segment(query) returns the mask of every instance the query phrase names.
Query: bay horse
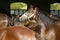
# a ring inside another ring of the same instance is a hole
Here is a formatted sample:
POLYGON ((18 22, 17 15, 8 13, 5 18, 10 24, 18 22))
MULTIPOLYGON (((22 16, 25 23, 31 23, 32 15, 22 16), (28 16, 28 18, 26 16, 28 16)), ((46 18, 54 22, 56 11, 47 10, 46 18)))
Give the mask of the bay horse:
POLYGON ((11 26, 13 27, 4 28, 0 28, 0 40, 36 40, 35 33, 35 32, 31 30, 24 26, 11 26))
MULTIPOLYGON (((42 12, 38 10, 37 11, 36 15, 37 19, 37 27, 36 25, 34 30, 35 32, 38 31, 39 40, 41 39, 42 40, 60 40, 59 36, 60 30, 59 32, 60 26, 60 25, 57 24, 59 23, 57 23, 48 16, 42 12), (39 26, 39 27, 38 28, 38 26, 39 26)), ((34 26, 30 27, 33 28, 33 27, 34 26)))

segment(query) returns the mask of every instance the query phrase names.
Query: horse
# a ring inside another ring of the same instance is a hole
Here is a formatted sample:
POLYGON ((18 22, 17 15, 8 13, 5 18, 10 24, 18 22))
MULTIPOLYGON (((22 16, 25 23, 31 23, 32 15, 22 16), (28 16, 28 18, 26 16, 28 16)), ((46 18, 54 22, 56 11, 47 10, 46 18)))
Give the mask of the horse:
POLYGON ((26 12, 20 17, 19 16, 19 21, 23 22, 25 27, 26 27, 36 32, 36 35, 38 39, 39 40, 40 40, 40 36, 37 35, 39 35, 41 35, 37 33, 40 33, 40 25, 36 22, 38 21, 36 16, 37 8, 32 9, 34 8, 32 8, 30 9, 26 12))
POLYGON ((35 34, 35 32, 24 26, 11 26, 13 27, 1 28, 0 29, 0 40, 37 40, 35 34))
MULTIPOLYGON (((37 13, 35 14, 37 18, 37 23, 36 23, 36 27, 34 23, 31 24, 30 27, 28 26, 28 28, 30 28, 31 30, 34 30, 36 33, 39 33, 37 34, 38 35, 38 38, 39 40, 56 40, 59 39, 58 31, 59 31, 58 28, 59 28, 59 25, 57 25, 57 23, 55 23, 55 21, 53 20, 48 16, 40 11, 38 10, 37 13), (34 25, 33 24, 34 24, 34 25), (31 26, 32 25, 32 26, 31 26), (34 27, 33 26, 34 26, 34 27), (57 27, 58 26, 58 27, 57 27)), ((23 19, 24 17, 21 17, 23 19)))
POLYGON ((45 14, 39 10, 38 9, 35 15, 36 15, 36 18, 37 18, 37 23, 36 23, 38 25, 34 26, 35 24, 33 25, 33 23, 31 23, 31 25, 30 25, 30 29, 34 30, 36 32, 38 33, 39 40, 41 39, 41 40, 57 40, 60 39, 58 34, 59 33, 59 30, 60 28, 59 27, 60 25, 57 24, 60 24, 59 20, 57 23, 55 20, 51 19, 48 15, 45 14), (31 25, 33 25, 32 27, 31 25), (33 26, 34 26, 34 27, 33 26))

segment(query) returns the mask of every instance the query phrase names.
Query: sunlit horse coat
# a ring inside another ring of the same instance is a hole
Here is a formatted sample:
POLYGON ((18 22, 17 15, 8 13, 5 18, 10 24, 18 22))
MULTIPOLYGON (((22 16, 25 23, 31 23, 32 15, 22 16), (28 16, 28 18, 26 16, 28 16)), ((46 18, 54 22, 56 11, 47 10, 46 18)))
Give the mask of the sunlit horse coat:
POLYGON ((0 29, 0 40, 36 40, 35 34, 36 33, 31 30, 23 26, 11 26, 13 27, 5 28, 0 29))

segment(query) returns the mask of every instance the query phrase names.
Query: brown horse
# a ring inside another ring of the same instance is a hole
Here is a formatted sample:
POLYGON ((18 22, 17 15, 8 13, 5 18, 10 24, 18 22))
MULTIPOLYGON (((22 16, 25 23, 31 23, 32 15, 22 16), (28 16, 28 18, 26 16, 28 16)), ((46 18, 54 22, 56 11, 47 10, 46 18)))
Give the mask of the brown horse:
MULTIPOLYGON (((40 40, 40 37, 41 37, 41 40, 60 40, 59 36, 60 36, 59 33, 60 33, 59 29, 60 29, 60 25, 58 25, 59 24, 59 22, 55 23, 55 21, 51 19, 51 18, 39 11, 39 12, 37 11, 38 14, 35 15, 37 16, 37 23, 39 25, 35 26, 35 28, 33 28, 34 25, 32 26, 31 27, 29 26, 30 28, 32 28, 32 30, 34 30, 36 32, 37 31, 38 32, 39 40, 40 40), (36 26, 39 26, 39 27, 36 26), (40 36, 41 33, 41 36, 40 36)), ((32 25, 32 23, 31 24, 32 25)), ((33 23, 34 24, 34 23, 33 23)))
POLYGON ((12 27, 4 28, 0 29, 0 40, 36 40, 35 34, 36 33, 31 30, 23 26, 10 26, 12 27))

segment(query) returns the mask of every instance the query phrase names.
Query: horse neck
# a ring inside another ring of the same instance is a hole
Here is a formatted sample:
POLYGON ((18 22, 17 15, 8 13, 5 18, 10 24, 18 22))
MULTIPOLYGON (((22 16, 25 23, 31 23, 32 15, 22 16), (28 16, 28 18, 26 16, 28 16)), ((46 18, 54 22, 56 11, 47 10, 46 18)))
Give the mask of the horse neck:
POLYGON ((51 19, 46 15, 40 12, 39 12, 37 16, 38 16, 38 19, 40 22, 46 25, 52 25, 54 23, 52 19, 51 19), (41 20, 42 21, 40 21, 40 20, 41 20))

